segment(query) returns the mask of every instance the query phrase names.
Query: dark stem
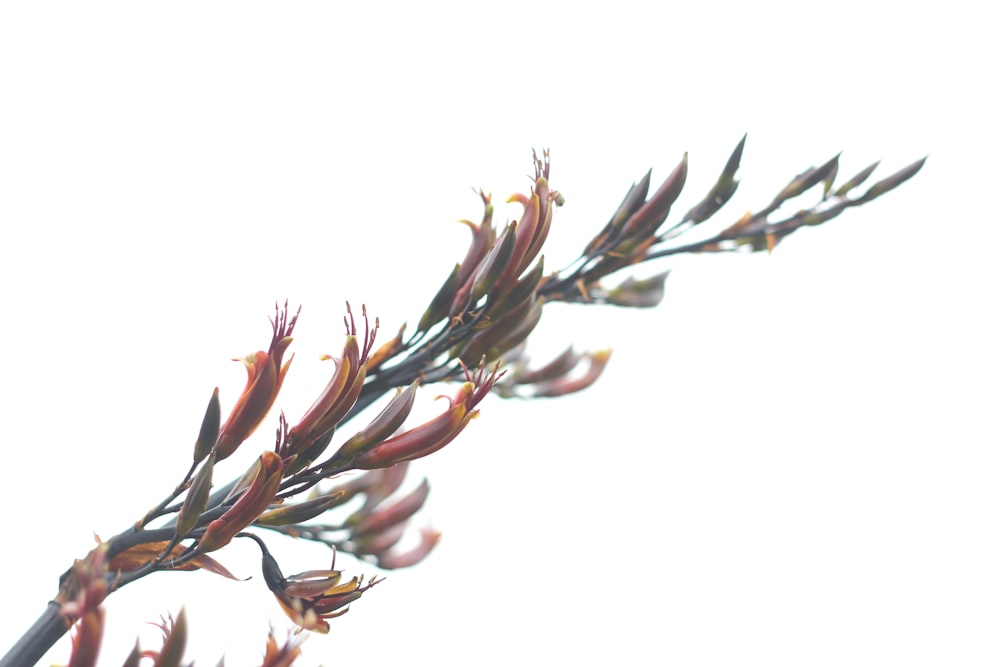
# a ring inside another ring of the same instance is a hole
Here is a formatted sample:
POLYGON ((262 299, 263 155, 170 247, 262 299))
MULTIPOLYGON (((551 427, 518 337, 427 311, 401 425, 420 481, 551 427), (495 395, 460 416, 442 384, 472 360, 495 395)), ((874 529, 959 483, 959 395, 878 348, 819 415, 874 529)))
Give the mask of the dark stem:
POLYGON ((67 632, 71 625, 66 617, 62 614, 58 603, 50 601, 46 609, 10 650, 0 660, 0 667, 26 667, 36 664, 51 647, 67 632))

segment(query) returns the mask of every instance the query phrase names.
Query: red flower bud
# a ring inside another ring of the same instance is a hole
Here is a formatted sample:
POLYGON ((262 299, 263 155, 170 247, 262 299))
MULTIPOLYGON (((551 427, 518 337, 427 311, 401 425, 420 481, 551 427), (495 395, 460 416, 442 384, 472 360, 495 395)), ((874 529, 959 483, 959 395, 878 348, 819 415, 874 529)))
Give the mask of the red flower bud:
POLYGON ((472 394, 473 384, 468 382, 463 384, 456 399, 448 399, 452 405, 447 411, 416 427, 384 441, 361 454, 355 460, 355 467, 362 469, 384 468, 401 462, 423 457, 442 448, 461 432, 469 421, 477 415, 478 411, 469 411, 465 398, 472 394))
POLYGON ((243 441, 253 433, 271 409, 292 359, 282 364, 283 354, 292 341, 291 335, 298 315, 288 320, 287 302, 284 311, 276 314, 276 318, 272 321, 272 341, 268 352, 259 351, 242 359, 234 359, 246 365, 248 377, 247 384, 222 429, 217 442, 217 462, 231 455, 243 441))

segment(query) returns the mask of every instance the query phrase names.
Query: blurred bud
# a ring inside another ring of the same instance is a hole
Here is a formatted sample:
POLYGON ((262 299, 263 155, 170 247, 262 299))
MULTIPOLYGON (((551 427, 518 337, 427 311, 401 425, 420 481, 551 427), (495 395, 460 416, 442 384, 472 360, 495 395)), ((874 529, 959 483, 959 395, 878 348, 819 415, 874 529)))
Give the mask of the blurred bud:
POLYGON ((403 485, 409 466, 408 460, 385 468, 372 470, 364 473, 363 478, 372 480, 372 484, 365 489, 365 501, 357 513, 367 515, 379 504, 398 490, 403 485))
POLYGON ((376 555, 386 552, 398 543, 406 531, 407 524, 403 522, 390 527, 378 533, 372 534, 364 534, 350 537, 354 548, 351 553, 355 555, 376 555))
POLYGON ((73 566, 60 580, 60 590, 55 600, 60 604, 62 614, 74 621, 89 612, 97 611, 109 593, 107 574, 114 571, 111 567, 107 558, 108 544, 100 541, 96 536, 99 544, 82 559, 75 560, 73 566))
POLYGON ((377 556, 376 560, 379 567, 386 570, 398 569, 412 566, 424 560, 430 553, 440 540, 441 533, 430 528, 420 528, 420 542, 409 550, 395 552, 391 551, 377 556))
POLYGON ((740 235, 746 233, 753 224, 757 222, 757 218, 753 215, 752 211, 747 211, 741 217, 728 227, 723 230, 722 235, 728 239, 735 239, 740 235))
POLYGON ((815 185, 828 179, 831 174, 835 175, 838 168, 840 154, 839 153, 830 160, 819 167, 811 167, 798 175, 776 195, 771 207, 775 208, 782 202, 803 193, 815 185))
POLYGON ((122 664, 122 667, 139 667, 142 659, 142 652, 138 640, 137 640, 128 656, 122 664))
POLYGON ((703 200, 689 210, 685 215, 680 224, 690 222, 696 225, 710 218, 729 201, 737 189, 739 181, 734 178, 739 166, 747 137, 745 133, 736 148, 732 153, 722 173, 715 184, 703 200))
POLYGON ((406 521, 416 513, 424 504, 429 494, 429 483, 425 478, 418 487, 402 498, 388 506, 377 510, 367 515, 353 515, 344 525, 353 526, 352 534, 357 535, 381 533, 388 528, 406 521))
POLYGON ((390 468, 374 470, 355 475, 346 481, 333 487, 330 492, 338 492, 343 494, 345 503, 360 494, 365 496, 365 506, 373 498, 378 499, 372 502, 376 504, 389 495, 401 485, 405 475, 406 464, 402 464, 390 468))
POLYGON ((108 547, 106 543, 100 543, 84 559, 76 561, 70 571, 60 582, 60 592, 56 599, 61 606, 61 612, 70 623, 78 620, 76 630, 72 637, 72 645, 69 667, 92 667, 96 664, 103 636, 104 620, 104 610, 100 607, 109 592, 107 554, 108 547))
POLYGON ((645 308, 657 306, 662 301, 664 294, 664 284, 669 272, 668 271, 643 279, 628 278, 619 285, 609 291, 605 297, 606 302, 616 305, 628 307, 645 308))
POLYGON ((156 626, 161 629, 163 637, 163 645, 159 651, 144 651, 143 656, 155 659, 152 667, 180 667, 186 645, 187 635, 187 624, 185 611, 183 606, 175 620, 169 616, 156 626))
POLYGON ((845 196, 852 190, 867 180, 880 164, 880 161, 876 161, 857 174, 842 185, 834 192, 834 197, 841 197, 845 196))
POLYGON ((277 493, 282 477, 282 461, 279 455, 271 451, 264 451, 251 469, 255 471, 253 480, 235 503, 219 518, 210 523, 198 542, 201 551, 206 553, 221 548, 230 542, 235 535, 254 522, 269 506, 277 493))
POLYGON ((218 387, 216 387, 207 407, 195 446, 193 456, 195 464, 204 459, 215 445, 219 436, 221 416, 221 412, 218 387))
POLYGON ((96 667, 103 637, 104 619, 104 609, 98 608, 83 614, 78 623, 71 639, 71 656, 67 667, 96 667))
POLYGON ((860 198, 860 201, 869 201, 888 192, 897 187, 918 173, 925 163, 927 158, 925 157, 911 164, 888 177, 877 182, 860 198))
POLYGON ((607 364, 611 354, 611 350, 602 350, 597 352, 585 353, 584 357, 588 360, 589 366, 586 372, 578 378, 571 378, 565 377, 550 380, 537 385, 532 395, 538 397, 555 397, 562 396, 580 391, 592 385, 599 377, 607 364))
POLYGON ((560 377, 571 371, 583 357, 570 346, 562 353, 547 364, 537 369, 519 372, 512 379, 514 384, 534 384, 560 377))
POLYGON ((264 660, 260 667, 291 667, 296 659, 301 656, 301 645, 308 635, 300 634, 286 637, 284 645, 279 646, 275 637, 273 627, 268 635, 266 644, 264 660))
POLYGON ((832 188, 839 170, 839 154, 837 159, 834 163, 832 168, 826 172, 822 180, 823 188, 823 199, 826 199, 832 188))

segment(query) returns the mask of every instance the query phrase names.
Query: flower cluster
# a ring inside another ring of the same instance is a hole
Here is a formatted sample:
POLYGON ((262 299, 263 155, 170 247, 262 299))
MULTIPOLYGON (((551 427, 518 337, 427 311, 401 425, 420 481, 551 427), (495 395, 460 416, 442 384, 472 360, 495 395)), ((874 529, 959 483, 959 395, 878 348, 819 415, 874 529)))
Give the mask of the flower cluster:
MULTIPOLYGON (((428 500, 428 480, 401 494, 409 462, 429 455, 452 443, 476 417, 486 396, 531 398, 568 396, 594 384, 610 360, 610 351, 578 352, 572 348, 540 367, 532 365, 525 346, 550 302, 649 308, 661 302, 668 272, 624 277, 609 287, 604 281, 631 267, 676 254, 739 251, 768 251, 800 228, 822 224, 897 187, 921 170, 922 159, 871 186, 858 197, 852 193, 874 173, 875 164, 837 187, 838 157, 800 173, 762 210, 744 215, 714 234, 688 242, 688 234, 718 213, 735 194, 744 136, 709 193, 672 225, 666 222, 688 179, 687 154, 651 196, 651 171, 631 186, 617 210, 568 267, 546 274, 542 251, 564 197, 551 187, 549 154, 533 155, 534 173, 530 191, 506 199, 519 208, 519 217, 498 227, 491 195, 479 190, 484 210, 480 223, 462 221, 472 232, 471 244, 422 313, 412 335, 405 336, 405 325, 387 342, 375 348, 379 319, 372 324, 362 305, 362 333, 348 304, 341 353, 323 358, 333 362, 332 377, 300 419, 291 426, 281 413, 275 437, 241 476, 220 484, 216 476, 233 454, 246 444, 275 405, 294 355, 287 355, 299 314, 275 307, 269 347, 240 359, 247 372, 246 384, 224 421, 219 389, 213 391, 194 445, 190 469, 166 497, 118 535, 101 544, 65 576, 58 600, 61 631, 77 620, 71 666, 94 665, 103 625, 102 599, 114 590, 155 572, 203 569, 233 577, 213 556, 238 537, 254 540, 262 551, 263 579, 288 617, 301 629, 327 633, 330 621, 382 580, 378 575, 348 576, 334 566, 285 577, 261 535, 315 541, 385 571, 410 566, 429 556, 441 534, 426 526, 410 532, 409 522, 428 500), (419 390, 440 382, 458 385, 444 394, 446 409, 420 424, 407 424, 419 390), (821 185, 820 202, 781 218, 783 203, 821 185), (380 411, 362 427, 333 447, 344 425, 386 397, 380 411)), ((133 652, 129 665, 147 656, 163 667, 180 664, 186 629, 183 611, 175 622, 163 621, 164 645, 160 651, 133 652)), ((267 641, 264 667, 289 666, 299 654, 301 638, 291 638, 281 647, 271 633, 267 641)), ((14 649, 14 664, 31 664, 42 656, 14 649)))

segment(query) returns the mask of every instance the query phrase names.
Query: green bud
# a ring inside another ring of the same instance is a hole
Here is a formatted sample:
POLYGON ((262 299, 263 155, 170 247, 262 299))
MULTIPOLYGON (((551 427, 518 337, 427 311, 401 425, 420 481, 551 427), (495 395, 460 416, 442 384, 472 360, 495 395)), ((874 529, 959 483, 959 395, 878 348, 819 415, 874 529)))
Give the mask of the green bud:
POLYGON ((216 444, 219 435, 221 418, 221 412, 218 386, 214 391, 206 410, 198 437, 195 445, 193 457, 196 463, 204 459, 216 444))

